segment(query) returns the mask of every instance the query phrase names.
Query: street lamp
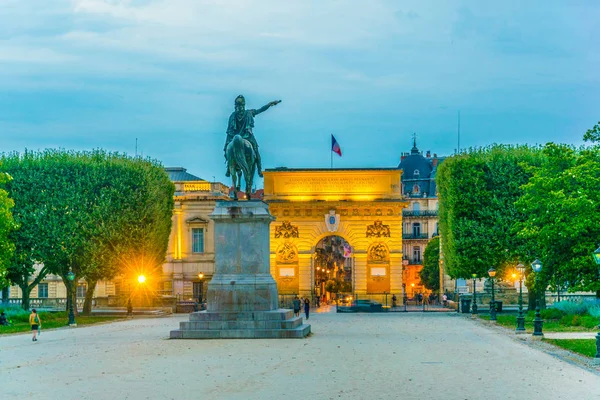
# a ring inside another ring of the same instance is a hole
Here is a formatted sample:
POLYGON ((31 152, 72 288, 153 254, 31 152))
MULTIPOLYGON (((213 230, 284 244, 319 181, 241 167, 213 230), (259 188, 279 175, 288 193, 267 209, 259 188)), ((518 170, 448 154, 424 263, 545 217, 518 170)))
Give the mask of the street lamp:
MULTIPOLYGON (((536 293, 536 306, 534 324, 534 329, 533 336, 544 336, 542 331, 543 327, 543 322, 540 315, 540 308, 539 293, 536 293)), ((539 292, 538 285, 538 276, 542 269, 543 265, 539 259, 535 259, 533 263, 531 264, 534 271, 536 273, 535 278, 535 287, 539 292)))
POLYGON ((488 274, 491 280, 491 294, 492 296, 490 304, 490 321, 496 321, 496 307, 495 303, 494 282, 494 278, 496 274, 496 272, 494 268, 493 267, 488 270, 488 274))
MULTIPOLYGON (((596 353, 594 359, 594 364, 600 364, 600 331, 599 331, 596 336, 596 353)), ((596 263, 596 264, 600 265, 600 247, 594 251, 593 256, 596 263)))
POLYGON ((476 299, 476 282, 477 274, 475 273, 472 274, 473 282, 473 298, 472 311, 472 315, 476 315, 478 313, 478 309, 476 299))
MULTIPOLYGON (((132 292, 131 281, 129 281, 129 294, 127 306, 127 315, 131 317, 133 316, 132 297, 132 292)), ((146 277, 143 275, 139 275, 137 278, 137 282, 140 284, 144 284, 146 281, 146 277)))
POLYGON ((74 311, 73 298, 73 283, 75 276, 75 275, 72 271, 71 267, 69 267, 69 271, 66 276, 67 280, 70 282, 69 284, 71 288, 71 294, 68 300, 69 307, 68 318, 68 325, 71 326, 77 326, 75 319, 74 311))
POLYGON ((525 266, 520 262, 516 267, 519 274, 519 313, 517 318, 517 322, 516 333, 518 334, 522 334, 526 332, 524 322, 523 310, 522 295, 522 284, 524 276, 525 270, 525 266))

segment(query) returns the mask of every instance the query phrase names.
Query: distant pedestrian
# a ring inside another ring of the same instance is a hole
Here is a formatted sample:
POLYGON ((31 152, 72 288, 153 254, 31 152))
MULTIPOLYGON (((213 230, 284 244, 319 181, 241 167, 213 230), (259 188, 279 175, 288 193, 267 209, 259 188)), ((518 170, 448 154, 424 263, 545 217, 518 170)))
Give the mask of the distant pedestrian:
POLYGON ((316 296, 316 306, 319 307, 320 307, 320 296, 316 296))
POLYGON ((38 334, 41 327, 41 321, 38 314, 37 315, 36 309, 32 309, 32 312, 29 317, 29 321, 33 335, 32 341, 37 341, 37 334, 38 334))
POLYGON ((9 323, 5 314, 5 312, 1 312, 0 315, 0 326, 9 326, 9 323))
POLYGON ((395 294, 394 294, 392 298, 392 308, 398 307, 397 306, 397 298, 395 294))
POLYGON ((297 295, 293 300, 293 306, 294 316, 300 317, 299 316, 299 315, 301 308, 301 302, 297 295))
POLYGON ((304 310, 307 321, 309 318, 310 302, 308 298, 305 298, 304 303, 304 310))
POLYGON ((443 306, 446 307, 447 305, 448 296, 444 293, 442 297, 443 302, 443 306))

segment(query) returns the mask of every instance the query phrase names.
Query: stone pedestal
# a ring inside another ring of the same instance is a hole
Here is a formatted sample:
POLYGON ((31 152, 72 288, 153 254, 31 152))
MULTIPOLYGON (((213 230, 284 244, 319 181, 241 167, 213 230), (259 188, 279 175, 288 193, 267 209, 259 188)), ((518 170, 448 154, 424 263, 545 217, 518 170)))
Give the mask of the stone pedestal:
POLYGON ((267 204, 261 201, 218 201, 211 217, 215 222, 215 274, 208 285, 207 302, 207 310, 191 313, 189 322, 181 322, 180 329, 171 331, 170 338, 193 339, 239 338, 302 338, 310 333, 310 325, 302 323, 302 318, 293 316, 292 310, 278 309, 278 296, 276 283, 270 273, 269 258, 269 224, 274 218, 270 215, 267 204))

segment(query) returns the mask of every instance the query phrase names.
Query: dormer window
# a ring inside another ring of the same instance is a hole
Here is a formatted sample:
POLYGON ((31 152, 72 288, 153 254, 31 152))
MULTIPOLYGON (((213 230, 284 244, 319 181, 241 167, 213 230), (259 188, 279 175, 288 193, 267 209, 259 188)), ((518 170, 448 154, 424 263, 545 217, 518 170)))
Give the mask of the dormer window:
POLYGON ((420 174, 420 172, 417 168, 413 173, 414 178, 419 178, 420 174))
POLYGON ((419 185, 415 184, 413 187, 413 194, 418 194, 420 192, 419 185))

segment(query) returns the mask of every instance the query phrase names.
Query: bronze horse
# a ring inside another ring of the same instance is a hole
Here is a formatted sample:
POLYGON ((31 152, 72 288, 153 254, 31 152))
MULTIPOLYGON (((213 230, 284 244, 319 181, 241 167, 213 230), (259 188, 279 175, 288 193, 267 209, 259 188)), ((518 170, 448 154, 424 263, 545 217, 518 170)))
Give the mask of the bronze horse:
POLYGON ((256 155, 250 142, 239 135, 235 135, 226 148, 227 166, 232 179, 234 190, 234 200, 238 199, 237 194, 240 190, 242 175, 242 173, 245 181, 245 188, 246 198, 250 199, 254 175, 256 171, 256 155))

